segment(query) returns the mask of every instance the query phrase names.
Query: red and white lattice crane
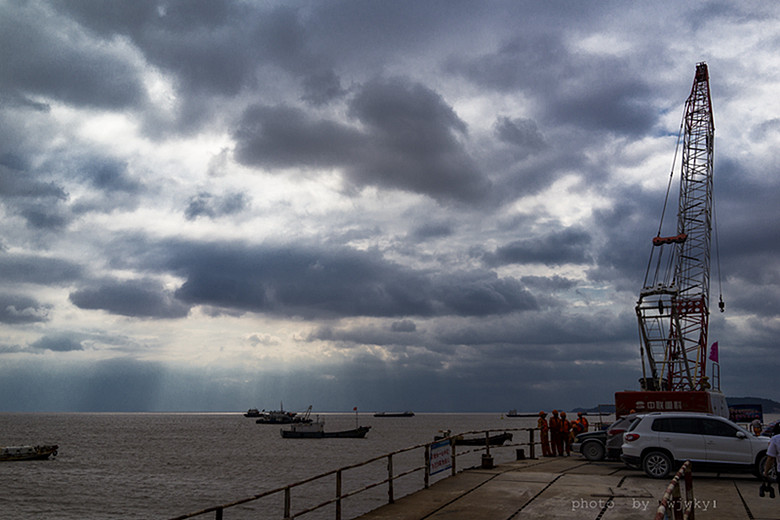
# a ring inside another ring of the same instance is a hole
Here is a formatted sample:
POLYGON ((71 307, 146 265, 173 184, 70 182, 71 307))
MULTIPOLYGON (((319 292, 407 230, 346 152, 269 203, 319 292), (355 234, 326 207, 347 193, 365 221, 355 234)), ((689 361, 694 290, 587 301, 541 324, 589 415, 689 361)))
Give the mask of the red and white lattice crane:
MULTIPOLYGON (((645 278, 635 310, 638 319, 641 342, 643 376, 640 381, 643 392, 682 392, 711 394, 719 389, 718 373, 712 381, 706 374, 709 318, 711 240, 713 227, 712 208, 714 124, 707 63, 698 63, 692 89, 686 102, 682 125, 682 153, 676 235, 662 236, 663 218, 657 235, 652 241, 652 250, 645 278)), ((652 397, 635 396, 645 405, 652 397)), ((672 404, 671 408, 688 408, 688 404, 672 404)), ((686 395, 676 394, 681 403, 686 403, 686 395)), ((657 406, 666 406, 663 401, 657 401, 657 406)), ((722 298, 719 306, 723 310, 722 298)))

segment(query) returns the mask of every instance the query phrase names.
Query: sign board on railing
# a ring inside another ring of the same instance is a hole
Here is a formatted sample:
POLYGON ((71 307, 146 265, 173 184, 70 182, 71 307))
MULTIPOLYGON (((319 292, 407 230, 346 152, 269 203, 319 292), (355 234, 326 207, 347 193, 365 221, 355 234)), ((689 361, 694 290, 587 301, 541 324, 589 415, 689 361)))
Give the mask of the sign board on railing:
POLYGON ((452 466, 450 442, 449 440, 443 440, 431 444, 430 451, 430 461, 429 474, 432 475, 450 469, 452 466))

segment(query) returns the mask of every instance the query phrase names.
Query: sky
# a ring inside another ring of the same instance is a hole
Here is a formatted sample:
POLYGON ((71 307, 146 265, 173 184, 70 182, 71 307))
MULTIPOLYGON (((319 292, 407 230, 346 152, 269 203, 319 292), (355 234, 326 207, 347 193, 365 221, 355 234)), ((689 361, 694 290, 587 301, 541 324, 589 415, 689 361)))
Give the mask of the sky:
POLYGON ((510 1, 48 1, 0 0, 0 411, 227 411, 251 408, 313 410, 531 411, 612 403, 615 390, 637 389, 642 368, 635 305, 658 228, 685 102, 699 61, 708 63, 715 124, 714 190, 717 252, 713 251, 710 340, 719 342, 722 390, 728 395, 778 399, 780 308, 778 156, 780 141, 780 4, 750 1, 648 2, 510 1), (716 311, 721 291, 727 312, 716 311))

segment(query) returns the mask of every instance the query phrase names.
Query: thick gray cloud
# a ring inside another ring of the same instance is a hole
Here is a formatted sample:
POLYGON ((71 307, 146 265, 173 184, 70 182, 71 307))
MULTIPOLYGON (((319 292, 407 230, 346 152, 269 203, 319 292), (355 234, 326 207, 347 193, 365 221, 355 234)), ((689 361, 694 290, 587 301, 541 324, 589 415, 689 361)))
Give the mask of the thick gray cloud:
POLYGON ((69 299, 75 305, 83 309, 104 310, 114 314, 143 318, 181 318, 187 316, 190 307, 173 298, 171 292, 166 290, 157 282, 150 280, 136 280, 126 281, 110 280, 97 285, 78 289, 70 294, 69 299))
POLYGON ((3 282, 35 284, 42 284, 62 285, 80 278, 82 271, 79 265, 66 260, 48 257, 7 252, 0 252, 0 270, 3 274, 3 282))
POLYGON ((3 63, 4 72, 0 77, 0 89, 10 95, 31 101, 38 97, 45 98, 55 98, 74 105, 101 108, 126 108, 140 103, 145 97, 138 70, 127 59, 120 45, 100 45, 86 38, 79 38, 80 29, 66 24, 58 31, 49 31, 46 23, 57 23, 57 18, 48 7, 37 3, 23 3, 5 6, 0 22, 0 58, 3 63))
MULTIPOLYGON (((175 293, 177 299, 189 305, 206 305, 245 312, 249 311, 307 318, 365 316, 385 317, 453 315, 474 316, 506 313, 536 308, 534 297, 517 281, 510 278, 499 278, 492 272, 461 272, 443 276, 402 266, 385 260, 376 252, 363 252, 344 248, 338 249, 291 247, 251 247, 225 243, 180 243, 175 246, 171 244, 158 244, 152 257, 160 269, 170 270, 187 279, 175 293)), ((119 296, 107 290, 99 292, 106 299, 114 300, 119 296)), ((80 290, 77 302, 94 292, 80 290)), ((99 308, 109 308, 107 303, 99 308)))
POLYGON ((459 141, 467 132, 466 126, 438 94, 422 85, 398 78, 372 80, 361 87, 348 105, 354 124, 347 125, 328 119, 313 118, 299 108, 253 106, 245 112, 235 134, 238 143, 236 157, 245 164, 267 167, 297 167, 305 170, 317 168, 343 168, 349 180, 356 186, 378 186, 425 194, 437 199, 477 202, 487 195, 490 185, 459 141))
POLYGON ((484 258, 489 265, 497 265, 515 263, 540 263, 552 266, 572 263, 577 264, 586 264, 592 261, 587 251, 592 239, 586 230, 577 228, 568 228, 563 230, 550 233, 537 238, 531 238, 518 240, 500 247, 493 253, 489 253, 484 258))
POLYGON ((45 322, 48 318, 48 314, 52 306, 39 303, 30 297, 8 294, 0 294, 0 323, 14 324, 23 323, 45 322))
POLYGON ((192 220, 202 217, 217 218, 217 217, 233 215, 239 213, 247 208, 249 202, 246 195, 242 193, 230 193, 223 195, 216 195, 206 192, 199 192, 198 194, 190 198, 189 202, 185 211, 185 216, 188 220, 192 220))

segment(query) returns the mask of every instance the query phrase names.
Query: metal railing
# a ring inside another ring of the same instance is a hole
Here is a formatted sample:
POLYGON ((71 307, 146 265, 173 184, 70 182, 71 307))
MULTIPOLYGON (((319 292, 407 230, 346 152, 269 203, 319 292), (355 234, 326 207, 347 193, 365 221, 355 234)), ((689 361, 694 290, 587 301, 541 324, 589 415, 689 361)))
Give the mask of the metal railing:
POLYGON ((334 520, 342 520, 342 501, 346 499, 387 483, 387 503, 394 503, 395 499, 394 481, 411 474, 423 471, 423 488, 429 488, 431 473, 430 469, 431 445, 444 440, 450 440, 451 458, 450 474, 454 476, 457 471, 457 458, 476 451, 484 450, 483 461, 485 456, 489 457, 491 449, 528 446, 530 458, 535 458, 535 428, 511 428, 470 431, 451 435, 435 441, 398 450, 375 457, 362 462, 346 466, 320 474, 248 497, 186 514, 170 519, 174 520, 184 520, 211 513, 215 515, 216 520, 222 520, 225 510, 278 494, 283 501, 283 516, 285 520, 299 517, 335 503, 334 520), (312 506, 293 512, 292 505, 292 490, 297 487, 327 478, 333 478, 335 493, 333 497, 312 506), (386 471, 381 480, 370 482, 358 489, 347 491, 343 490, 343 479, 346 472, 383 460, 386 460, 386 471), (504 444, 503 446, 490 446, 489 438, 492 432, 528 431, 528 442, 504 444), (423 450, 423 464, 396 473, 394 467, 394 457, 415 450, 423 450), (471 435, 485 434, 485 444, 463 451, 457 451, 456 438, 471 435))
POLYGON ((675 520, 694 520, 694 502, 692 468, 690 460, 687 460, 681 467, 670 482, 665 491, 655 515, 655 520, 663 520, 669 518, 668 512, 671 507, 675 520), (680 478, 684 479, 685 487, 685 502, 681 500, 680 483, 680 478))

